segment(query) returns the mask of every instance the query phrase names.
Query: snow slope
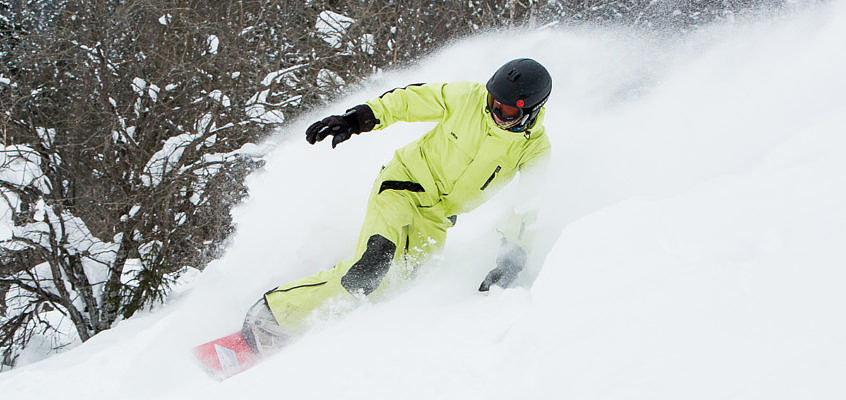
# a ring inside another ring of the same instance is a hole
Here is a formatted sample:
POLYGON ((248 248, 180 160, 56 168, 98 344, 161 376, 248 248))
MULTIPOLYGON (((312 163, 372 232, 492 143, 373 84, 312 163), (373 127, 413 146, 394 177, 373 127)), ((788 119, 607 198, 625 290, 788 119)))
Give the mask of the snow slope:
POLYGON ((609 29, 575 29, 514 33, 481 36, 452 45, 414 69, 374 76, 365 88, 278 133, 267 167, 250 177, 251 199, 236 211, 239 229, 226 256, 184 287, 161 310, 129 320, 66 353, 0 375, 3 399, 85 398, 90 399, 376 398, 445 399, 573 398, 578 399, 846 399, 846 321, 841 313, 846 297, 846 97, 846 9, 843 1, 800 15, 713 28, 680 42, 609 29), (553 179, 543 192, 546 209, 531 270, 522 287, 483 294, 474 291, 496 257, 495 223, 515 194, 512 187, 476 211, 460 217, 442 256, 391 300, 362 307, 340 320, 325 322, 307 336, 251 370, 221 383, 211 380, 191 361, 190 347, 238 328, 246 308, 270 287, 332 265, 352 250, 372 180, 394 149, 424 133, 431 124, 399 124, 382 133, 361 135, 333 150, 326 144, 310 148, 302 138, 305 125, 324 113, 336 113, 392 87, 418 81, 483 80, 512 56, 530 56, 549 66, 555 84, 546 123, 554 145, 553 179))

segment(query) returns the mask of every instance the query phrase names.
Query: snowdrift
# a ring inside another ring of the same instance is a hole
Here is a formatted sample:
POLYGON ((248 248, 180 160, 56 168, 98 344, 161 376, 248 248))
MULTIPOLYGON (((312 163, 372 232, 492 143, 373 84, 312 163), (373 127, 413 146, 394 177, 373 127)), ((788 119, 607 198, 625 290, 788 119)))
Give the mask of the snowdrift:
POLYGON ((239 227, 227 255, 183 287, 158 311, 125 321, 73 350, 0 375, 0 391, 5 399, 83 398, 88 399, 378 398, 439 399, 591 398, 698 399, 833 399, 846 397, 846 320, 840 314, 846 301, 846 141, 846 51, 846 9, 840 4, 778 19, 715 27, 678 41, 611 29, 576 29, 529 32, 484 35, 452 45, 413 69, 377 75, 362 89, 276 134, 266 167, 249 178, 252 198, 235 212, 239 227), (342 319, 321 323, 311 334, 251 370, 220 383, 208 378, 191 359, 190 347, 237 329, 247 308, 269 287, 328 267, 352 251, 372 181, 393 150, 423 134, 430 124, 399 124, 383 132, 358 136, 333 151, 327 143, 311 148, 302 138, 306 124, 325 113, 336 113, 392 87, 420 81, 485 80, 500 64, 516 56, 533 57, 549 67, 555 83, 546 122, 554 148, 551 183, 542 191, 545 210, 531 267, 520 287, 482 295, 475 290, 494 262, 497 245, 496 223, 515 194, 511 187, 475 212, 460 217, 441 256, 389 301, 365 305, 342 319))

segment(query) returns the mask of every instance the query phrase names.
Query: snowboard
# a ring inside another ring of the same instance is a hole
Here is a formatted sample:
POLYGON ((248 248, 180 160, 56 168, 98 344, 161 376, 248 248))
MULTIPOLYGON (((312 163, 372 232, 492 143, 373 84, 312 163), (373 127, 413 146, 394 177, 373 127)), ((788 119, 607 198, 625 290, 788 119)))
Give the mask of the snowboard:
POLYGON ((226 379, 251 367, 257 363, 259 359, 258 355, 254 353, 239 331, 235 333, 219 338, 195 347, 193 353, 203 366, 206 371, 213 377, 222 380, 226 379))

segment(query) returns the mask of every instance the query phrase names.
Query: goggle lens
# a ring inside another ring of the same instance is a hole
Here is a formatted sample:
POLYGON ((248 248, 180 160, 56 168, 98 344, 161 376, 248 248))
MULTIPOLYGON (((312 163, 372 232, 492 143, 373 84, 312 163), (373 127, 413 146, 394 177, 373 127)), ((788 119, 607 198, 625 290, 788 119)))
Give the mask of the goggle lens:
POLYGON ((515 121, 519 119, 523 116, 523 110, 520 108, 504 104, 495 99, 489 93, 488 98, 488 106, 498 121, 506 123, 515 121))
POLYGON ((521 123, 525 116, 524 110, 521 108, 504 104, 493 98, 493 96, 489 93, 487 97, 487 102, 488 108, 492 115, 492 119, 503 129, 509 129, 521 123))
POLYGON ((510 121, 518 119, 522 116, 522 110, 519 108, 503 104, 496 100, 494 100, 492 109, 500 116, 503 120, 510 121))

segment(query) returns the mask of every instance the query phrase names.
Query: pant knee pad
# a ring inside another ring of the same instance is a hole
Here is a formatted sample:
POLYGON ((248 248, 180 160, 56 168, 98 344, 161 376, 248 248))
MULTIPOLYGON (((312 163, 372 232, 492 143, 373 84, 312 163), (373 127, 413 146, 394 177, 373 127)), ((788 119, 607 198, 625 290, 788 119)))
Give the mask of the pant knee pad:
POLYGON ((367 295, 376 290, 388 271, 396 251, 396 244, 383 236, 376 234, 369 238, 367 244, 366 249, 359 260, 354 264, 341 279, 341 285, 349 292, 354 295, 360 293, 367 295))

